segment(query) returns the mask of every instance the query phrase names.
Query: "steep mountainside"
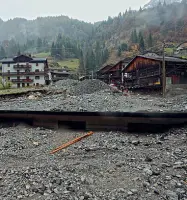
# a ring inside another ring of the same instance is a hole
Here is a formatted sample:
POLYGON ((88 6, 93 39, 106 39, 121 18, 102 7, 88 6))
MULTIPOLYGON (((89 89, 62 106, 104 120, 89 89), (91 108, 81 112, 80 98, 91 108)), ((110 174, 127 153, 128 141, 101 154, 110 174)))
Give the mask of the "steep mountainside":
POLYGON ((87 23, 77 20, 71 19, 65 16, 36 18, 36 20, 28 20, 18 18, 4 22, 5 21, 0 20, 0 41, 2 41, 2 45, 0 49, 0 57, 9 56, 13 56, 20 52, 34 53, 47 52, 58 59, 73 58, 79 58, 80 62, 81 71, 92 71, 97 69, 108 60, 108 62, 113 63, 122 58, 127 57, 131 57, 140 53, 144 53, 148 51, 153 51, 157 53, 162 49, 162 42, 164 41, 169 45, 167 51, 172 52, 172 48, 178 44, 186 41, 187 29, 187 0, 182 0, 180 3, 179 0, 164 0, 159 3, 159 0, 151 0, 149 4, 147 4, 148 8, 135 11, 130 9, 124 13, 119 13, 119 15, 113 18, 109 17, 108 20, 93 24, 87 23))
POLYGON ((53 39, 55 37, 60 33, 73 39, 80 40, 84 40, 88 39, 92 32, 92 28, 93 26, 92 24, 83 22, 78 20, 72 19, 66 16, 59 16, 57 17, 42 17, 38 18, 35 20, 28 20, 21 18, 16 18, 12 20, 4 21, 0 20, 0 41, 14 39, 18 41, 20 43, 24 43, 28 39, 35 39, 38 37, 45 38, 49 40, 53 39))
POLYGON ((165 4, 163 3, 167 4, 171 4, 177 2, 178 3, 182 1, 183 0, 150 0, 150 2, 145 5, 144 8, 147 9, 145 8, 150 8, 155 7, 160 3, 165 4))

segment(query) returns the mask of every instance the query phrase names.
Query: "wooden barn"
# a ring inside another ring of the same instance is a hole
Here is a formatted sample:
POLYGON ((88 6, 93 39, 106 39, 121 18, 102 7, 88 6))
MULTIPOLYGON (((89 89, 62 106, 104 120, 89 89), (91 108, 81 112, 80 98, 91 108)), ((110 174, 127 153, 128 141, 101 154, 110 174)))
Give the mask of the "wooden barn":
MULTIPOLYGON (((143 56, 139 55, 141 56, 136 56, 125 68, 123 71, 124 77, 124 84, 125 88, 136 88, 153 87, 153 86, 157 87, 161 87, 162 85, 162 64, 163 58, 160 56, 143 56)), ((187 60, 173 57, 165 57, 166 73, 166 83, 167 85, 172 84, 187 84, 187 60)))
POLYGON ((97 73, 97 75, 98 79, 102 80, 107 83, 115 82, 119 84, 121 84, 123 81, 123 77, 122 72, 126 65, 128 64, 129 60, 130 59, 124 59, 122 60, 121 60, 117 63, 113 65, 107 65, 100 69, 97 73))

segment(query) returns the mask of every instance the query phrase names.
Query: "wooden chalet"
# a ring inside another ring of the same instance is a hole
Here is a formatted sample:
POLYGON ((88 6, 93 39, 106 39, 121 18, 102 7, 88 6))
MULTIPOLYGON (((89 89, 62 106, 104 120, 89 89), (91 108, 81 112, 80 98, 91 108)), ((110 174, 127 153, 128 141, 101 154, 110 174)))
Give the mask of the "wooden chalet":
MULTIPOLYGON (((161 87, 162 85, 162 64, 163 60, 162 56, 145 56, 139 55, 134 58, 123 70, 124 78, 124 84, 125 88, 136 88, 151 87, 155 86, 156 87, 161 87)), ((173 57, 165 57, 166 73, 166 84, 187 84, 187 60, 173 57)))
POLYGON ((117 82, 121 84, 123 81, 123 79, 122 72, 126 65, 127 65, 129 61, 128 59, 124 59, 122 60, 121 60, 117 63, 113 65, 107 65, 100 69, 97 73, 97 75, 98 79, 102 80, 107 83, 109 84, 109 83, 113 82, 117 82))

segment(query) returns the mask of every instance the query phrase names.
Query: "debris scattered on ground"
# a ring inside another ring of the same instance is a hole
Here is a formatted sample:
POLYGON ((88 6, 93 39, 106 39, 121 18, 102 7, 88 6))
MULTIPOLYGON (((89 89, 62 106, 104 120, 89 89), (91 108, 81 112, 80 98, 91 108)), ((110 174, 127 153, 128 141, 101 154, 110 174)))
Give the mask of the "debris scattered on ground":
POLYGON ((4 200, 21 199, 39 199, 43 200, 80 199, 109 200, 113 199, 122 200, 133 200, 137 199, 142 200, 174 199, 187 200, 187 186, 186 182, 187 168, 186 170, 187 161, 186 157, 187 153, 186 145, 187 141, 186 135, 187 129, 173 129, 163 134, 157 134, 153 135, 148 133, 143 135, 131 134, 116 132, 98 132, 92 136, 69 147, 65 152, 61 151, 57 154, 51 155, 47 153, 60 143, 58 141, 67 141, 79 135, 81 132, 73 132, 69 130, 62 130, 54 131, 46 129, 25 127, 23 125, 12 128, 0 128, 0 137, 0 199, 4 200), (41 145, 35 146, 32 141, 36 141, 41 145), (165 138, 160 145, 160 138, 165 138), (135 140, 141 142, 130 142, 135 140))
POLYGON ((73 140, 66 143, 57 148, 52 151, 51 150, 51 154, 57 153, 57 152, 70 146, 82 140, 83 139, 84 139, 94 134, 92 133, 94 132, 91 132, 87 133, 87 134, 74 139, 73 140))

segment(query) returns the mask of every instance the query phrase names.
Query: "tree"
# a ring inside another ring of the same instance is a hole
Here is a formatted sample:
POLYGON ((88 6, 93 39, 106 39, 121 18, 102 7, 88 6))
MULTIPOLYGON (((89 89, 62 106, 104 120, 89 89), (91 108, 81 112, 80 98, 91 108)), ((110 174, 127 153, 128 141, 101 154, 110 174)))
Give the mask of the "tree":
POLYGON ((121 47, 119 45, 117 55, 119 58, 121 55, 121 47))
POLYGON ((41 52, 42 46, 42 39, 38 37, 37 42, 37 51, 40 52, 41 52))
POLYGON ((128 47, 128 46, 126 43, 122 43, 121 46, 121 50, 123 51, 127 51, 128 47))
POLYGON ((12 82, 8 81, 8 78, 4 79, 1 77, 0 78, 0 89, 7 89, 11 88, 12 84, 12 82))
POLYGON ((20 48, 18 52, 17 51, 17 56, 21 55, 21 53, 20 48))
POLYGON ((137 43, 138 42, 138 38, 136 29, 134 29, 131 33, 131 42, 133 43, 137 43))
POLYGON ((143 33, 139 32, 139 45, 141 53, 144 53, 145 47, 144 39, 142 34, 143 33))
POLYGON ((53 41, 51 48, 51 56, 55 56, 55 43, 53 41))
POLYGON ((144 11, 142 9, 140 5, 139 13, 140 12, 144 11))
POLYGON ((153 42, 152 33, 150 31, 148 38, 148 47, 152 47, 153 46, 153 42))
POLYGON ((1 59, 6 57, 6 53, 4 48, 2 47, 4 46, 1 46, 0 51, 0 57, 1 59))
POLYGON ((84 63, 84 59, 82 50, 80 50, 79 64, 79 72, 82 73, 86 73, 84 63))

